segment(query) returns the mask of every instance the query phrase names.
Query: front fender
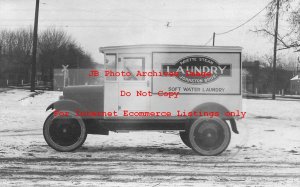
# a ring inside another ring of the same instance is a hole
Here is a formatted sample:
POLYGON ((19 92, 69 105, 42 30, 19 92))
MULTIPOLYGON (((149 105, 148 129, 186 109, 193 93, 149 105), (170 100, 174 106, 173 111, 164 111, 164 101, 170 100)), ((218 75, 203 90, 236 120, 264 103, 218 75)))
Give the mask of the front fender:
MULTIPOLYGON (((81 105, 77 102, 73 100, 63 99, 65 100, 60 100, 53 103, 48 106, 46 110, 47 111, 51 109, 61 110, 74 111, 78 110, 78 109, 82 111, 87 111, 86 108, 81 105)), ((96 119, 95 119, 91 117, 89 119, 85 118, 84 117, 84 122, 86 126, 88 135, 89 134, 97 134, 108 135, 109 133, 109 131, 101 126, 96 119)))
POLYGON ((83 110, 85 110, 85 107, 84 107, 76 101, 67 99, 63 99, 65 100, 60 100, 53 103, 49 105, 46 109, 47 112, 50 109, 63 110, 67 110, 74 111, 78 109, 83 110))

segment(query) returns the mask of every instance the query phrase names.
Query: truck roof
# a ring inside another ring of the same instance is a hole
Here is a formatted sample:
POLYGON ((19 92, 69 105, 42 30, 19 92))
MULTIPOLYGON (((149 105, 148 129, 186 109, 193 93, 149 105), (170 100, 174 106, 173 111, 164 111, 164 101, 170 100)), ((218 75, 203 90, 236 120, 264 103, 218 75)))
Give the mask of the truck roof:
POLYGON ((163 44, 143 44, 139 45, 130 45, 116 46, 112 46, 100 47, 99 50, 101 53, 105 53, 126 52, 130 52, 128 53, 135 52, 185 52, 190 52, 194 51, 195 52, 199 51, 204 52, 241 52, 242 48, 243 47, 235 46, 213 46, 193 45, 183 45, 163 44))

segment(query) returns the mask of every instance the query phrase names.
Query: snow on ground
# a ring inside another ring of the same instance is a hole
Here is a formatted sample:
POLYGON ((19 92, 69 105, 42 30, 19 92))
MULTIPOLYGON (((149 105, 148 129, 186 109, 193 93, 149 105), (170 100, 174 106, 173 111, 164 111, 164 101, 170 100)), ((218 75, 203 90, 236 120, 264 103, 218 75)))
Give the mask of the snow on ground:
POLYGON ((46 107, 52 102, 57 100, 61 92, 41 92, 34 94, 24 90, 11 90, 0 93, 0 185, 58 185, 133 186, 184 186, 233 185, 238 186, 243 185, 300 186, 300 100, 263 100, 247 99, 243 100, 243 110, 247 112, 246 119, 237 121, 240 134, 232 134, 232 140, 227 150, 219 156, 213 157, 206 157, 198 155, 184 145, 178 135, 172 133, 150 132, 112 133, 108 136, 96 135, 89 135, 83 147, 71 153, 60 153, 50 148, 44 140, 42 133, 43 122, 50 112, 45 112, 46 107))

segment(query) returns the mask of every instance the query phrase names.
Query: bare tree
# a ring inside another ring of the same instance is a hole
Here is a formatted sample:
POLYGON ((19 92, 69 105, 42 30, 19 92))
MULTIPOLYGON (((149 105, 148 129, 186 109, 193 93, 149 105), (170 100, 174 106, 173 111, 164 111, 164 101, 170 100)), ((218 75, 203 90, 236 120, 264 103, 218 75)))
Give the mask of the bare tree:
POLYGON ((39 61, 41 66, 42 74, 43 79, 44 78, 48 77, 53 84, 53 78, 54 72, 53 73, 54 68, 61 68, 61 65, 69 65, 69 68, 73 68, 90 67, 94 64, 90 56, 86 53, 84 51, 64 30, 58 29, 52 27, 44 31, 40 35, 39 44, 38 49, 39 47, 39 61), (46 76, 47 73, 49 76, 46 76))
POLYGON ((59 49, 65 46, 70 42, 70 38, 63 30, 59 30, 53 27, 51 27, 44 31, 40 34, 38 46, 39 52, 39 59, 40 65, 42 72, 42 76, 45 81, 45 78, 46 70, 48 70, 49 78, 52 83, 52 89, 53 87, 53 76, 54 72, 53 72, 55 60, 57 59, 56 56, 59 49))
MULTIPOLYGON (((53 68, 61 68, 61 64, 69 65, 70 68, 83 68, 81 67, 89 68, 93 67, 94 63, 90 55, 85 52, 64 30, 51 27, 39 33, 38 50, 38 63, 37 61, 38 72, 41 72, 41 80, 53 82, 53 68)), ((30 64, 32 45, 33 40, 32 35, 32 29, 18 29, 16 30, 0 30, 0 83, 9 78, 19 82, 23 79, 29 81, 30 73, 30 64)))
POLYGON ((0 31, 0 43, 1 49, 0 51, 1 75, 0 79, 4 79, 5 74, 9 72, 16 78, 13 79, 19 82, 27 77, 29 73, 29 69, 27 68, 30 63, 30 52, 32 44, 32 35, 30 29, 17 29, 19 30, 12 31, 8 30, 4 30, 0 31))
MULTIPOLYGON (((280 0, 280 14, 281 20, 283 20, 289 24, 288 29, 282 30, 279 26, 278 40, 277 38, 279 48, 277 50, 291 49, 291 48, 295 50, 296 52, 300 51, 300 0, 280 0)), ((252 30, 254 32, 262 34, 269 37, 274 37, 274 24, 276 9, 276 0, 273 0, 269 5, 267 8, 266 23, 263 27, 252 30)))

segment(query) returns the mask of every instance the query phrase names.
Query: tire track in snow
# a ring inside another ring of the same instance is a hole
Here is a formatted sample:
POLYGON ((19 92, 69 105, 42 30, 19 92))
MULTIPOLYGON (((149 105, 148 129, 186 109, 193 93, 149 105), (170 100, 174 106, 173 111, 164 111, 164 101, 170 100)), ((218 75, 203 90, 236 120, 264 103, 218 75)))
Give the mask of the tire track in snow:
POLYGON ((66 158, 0 158, 0 178, 3 180, 25 180, 30 183, 33 180, 62 180, 66 178, 74 180, 87 181, 99 181, 134 182, 139 181, 148 182, 152 181, 161 182, 170 180, 174 181, 191 180, 195 182, 202 180, 213 182, 218 178, 223 178, 220 182, 245 181, 249 184, 256 184, 258 181, 271 182, 275 180, 280 181, 295 181, 300 183, 300 163, 295 162, 236 162, 232 161, 223 163, 220 161, 193 161, 158 159, 151 160, 149 159, 103 158, 99 158, 95 159, 91 158, 70 159, 66 158))

